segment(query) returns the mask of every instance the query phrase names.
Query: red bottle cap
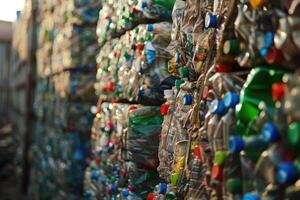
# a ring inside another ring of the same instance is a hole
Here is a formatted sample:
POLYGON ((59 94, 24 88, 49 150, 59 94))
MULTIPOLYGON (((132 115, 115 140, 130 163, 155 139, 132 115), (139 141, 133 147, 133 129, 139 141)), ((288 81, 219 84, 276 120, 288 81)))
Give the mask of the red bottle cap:
POLYGON ((134 7, 132 7, 131 6, 130 11, 131 14, 135 14, 137 11, 138 10, 134 7))
POLYGON ((212 176, 212 178, 216 179, 214 180, 220 180, 218 181, 222 180, 222 176, 223 170, 222 166, 217 165, 213 165, 211 172, 212 176))
POLYGON ((194 147, 194 157, 197 159, 202 160, 201 148, 197 145, 194 147))
POLYGON ((285 93, 285 89, 286 85, 283 83, 274 83, 272 86, 272 96, 273 100, 278 101, 282 100, 284 97, 285 93))
POLYGON ((112 121, 108 121, 107 124, 109 128, 113 128, 113 122, 112 121))
POLYGON ((140 56, 142 54, 144 47, 144 45, 140 43, 139 42, 136 46, 137 50, 137 52, 140 56))
POLYGON ((129 107, 129 110, 132 111, 136 109, 137 109, 137 107, 133 105, 129 107))
POLYGON ((110 81, 108 84, 108 86, 107 86, 109 91, 113 92, 115 89, 115 82, 114 81, 110 81))
POLYGON ((267 55, 266 55, 265 59, 268 64, 281 64, 283 62, 284 58, 281 50, 274 48, 276 47, 271 47, 268 51, 267 55))
POLYGON ((216 70, 216 72, 223 73, 228 73, 232 71, 232 66, 227 64, 217 64, 215 68, 216 70))
POLYGON ((127 188, 130 192, 134 192, 134 189, 132 185, 128 185, 127 188))
POLYGON ((169 104, 165 103, 161 105, 160 110, 161 115, 165 116, 166 115, 168 114, 169 106, 169 104))
POLYGON ((154 200, 155 199, 155 195, 151 193, 150 192, 147 196, 147 200, 154 200))
POLYGON ((118 52, 114 52, 113 55, 115 57, 119 57, 119 53, 118 52))

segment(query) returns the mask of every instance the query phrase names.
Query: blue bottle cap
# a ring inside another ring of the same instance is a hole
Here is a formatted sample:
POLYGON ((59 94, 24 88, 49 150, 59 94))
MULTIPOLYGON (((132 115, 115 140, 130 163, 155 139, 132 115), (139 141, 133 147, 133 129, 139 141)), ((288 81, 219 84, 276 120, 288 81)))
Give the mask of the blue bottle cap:
POLYGON ((150 32, 154 30, 154 28, 153 24, 148 24, 146 28, 147 31, 150 32))
POLYGON ((260 54, 264 59, 266 57, 268 52, 268 48, 264 47, 260 49, 260 54))
POLYGON ((102 185, 106 185, 107 182, 105 178, 102 178, 100 182, 101 182, 102 185))
POLYGON ((205 22, 205 28, 215 28, 217 25, 217 16, 210 13, 206 13, 205 22))
POLYGON ((185 95, 183 98, 183 104, 186 105, 191 105, 192 103, 193 97, 190 95, 185 95))
POLYGON ((159 193, 161 194, 165 194, 167 191, 167 184, 163 183, 160 183, 159 186, 159 193))
POLYGON ((142 97, 144 92, 142 91, 144 90, 140 89, 138 91, 138 97, 142 97))
POLYGON ((267 48, 271 47, 273 44, 275 34, 276 33, 272 32, 268 31, 270 32, 266 32, 264 36, 264 47, 267 48))
POLYGON ((244 200, 260 200, 260 199, 259 195, 250 193, 245 193, 243 199, 244 200))
POLYGON ((112 171, 114 172, 118 171, 118 167, 115 163, 112 167, 112 171))
POLYGON ((146 8, 147 6, 147 2, 143 1, 141 5, 142 9, 146 8))
POLYGON ((245 148, 245 144, 242 138, 243 137, 237 136, 231 136, 229 139, 228 144, 228 148, 229 152, 233 153, 237 153, 244 149, 245 148))
POLYGON ((239 102, 239 95, 237 93, 233 92, 227 92, 224 97, 223 102, 224 100, 224 106, 227 108, 235 108, 235 107, 239 102))
POLYGON ((224 102, 221 100, 216 99, 214 100, 213 100, 210 106, 209 110, 211 113, 220 115, 224 113, 225 109, 224 102))
POLYGON ((144 74, 144 68, 142 67, 140 67, 139 72, 140 74, 144 74))
POLYGON ((115 193, 117 189, 117 187, 113 184, 111 184, 110 188, 110 192, 113 193, 115 193))
POLYGON ((146 56, 148 65, 149 64, 153 64, 156 58, 156 52, 153 50, 146 50, 146 56))
POLYGON ((278 183, 283 184, 293 183, 295 181, 296 177, 296 169, 294 165, 292 163, 288 162, 283 162, 278 165, 276 172, 276 181, 277 179, 278 183))
POLYGON ((91 180, 93 180, 97 181, 98 180, 100 176, 99 177, 99 172, 100 171, 96 170, 92 172, 91 176, 91 180))
POLYGON ((128 189, 124 188, 122 191, 122 196, 124 197, 128 197, 129 196, 129 192, 128 189))
POLYGON ((262 139, 266 142, 274 142, 279 140, 280 139, 280 135, 275 124, 271 123, 267 123, 263 126, 262 131, 262 139))

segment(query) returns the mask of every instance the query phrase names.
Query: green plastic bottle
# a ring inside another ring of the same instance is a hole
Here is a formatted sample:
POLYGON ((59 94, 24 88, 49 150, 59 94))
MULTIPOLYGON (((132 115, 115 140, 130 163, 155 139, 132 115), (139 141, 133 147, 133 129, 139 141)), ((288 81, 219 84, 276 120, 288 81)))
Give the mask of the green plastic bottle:
POLYGON ((288 72, 287 71, 280 69, 268 66, 268 67, 260 66, 251 70, 251 71, 241 92, 240 99, 240 104, 237 106, 236 111, 238 121, 237 126, 238 133, 245 136, 250 135, 247 129, 251 123, 253 123, 261 111, 258 107, 259 103, 263 101, 268 106, 268 110, 275 113, 274 102, 272 99, 272 85, 277 82, 281 82, 283 74, 288 72))
POLYGON ((154 0, 155 3, 159 5, 160 5, 168 10, 172 10, 175 3, 175 0, 154 0))

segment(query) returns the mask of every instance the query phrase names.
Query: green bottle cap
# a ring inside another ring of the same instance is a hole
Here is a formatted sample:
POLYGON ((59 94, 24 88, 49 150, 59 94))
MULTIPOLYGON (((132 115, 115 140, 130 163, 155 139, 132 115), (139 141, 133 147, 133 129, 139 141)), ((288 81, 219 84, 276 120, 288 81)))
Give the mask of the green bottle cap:
POLYGON ((176 199, 176 195, 175 192, 168 192, 166 195, 166 200, 175 200, 176 199))
POLYGON ((242 179, 236 178, 231 178, 227 180, 226 185, 227 190, 231 193, 241 193, 243 188, 242 189, 242 184, 243 184, 241 180, 242 179))
POLYGON ((184 82, 185 81, 178 79, 180 80, 176 80, 175 83, 175 85, 176 89, 180 89, 180 87, 184 82))
POLYGON ((110 180, 112 183, 116 181, 116 176, 112 176, 111 175, 110 180))
POLYGON ((239 49, 239 45, 237 40, 226 40, 224 43, 223 48, 223 52, 226 54, 232 54, 237 53, 239 49))
POLYGON ((287 139, 288 145, 291 150, 297 150, 300 146, 300 124, 299 122, 295 122, 291 124, 290 123, 288 130, 287 139))
POLYGON ((187 78, 189 74, 189 70, 188 67, 181 67, 179 70, 180 77, 183 78, 187 78))
POLYGON ((294 166, 296 167, 297 174, 299 177, 300 173, 300 157, 298 157, 294 162, 294 166))
POLYGON ((227 157, 227 152, 223 151, 218 151, 215 153, 214 162, 214 163, 218 165, 222 165, 226 159, 227 157))
POLYGON ((171 173, 170 181, 172 185, 176 186, 178 181, 179 175, 178 173, 173 173, 172 175, 171 173))

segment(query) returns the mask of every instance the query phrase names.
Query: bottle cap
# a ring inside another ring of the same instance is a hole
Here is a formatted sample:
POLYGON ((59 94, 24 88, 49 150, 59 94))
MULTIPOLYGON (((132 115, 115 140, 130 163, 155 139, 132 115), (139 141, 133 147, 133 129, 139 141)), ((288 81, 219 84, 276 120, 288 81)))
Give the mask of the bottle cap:
POLYGON ((245 193, 243 199, 244 200, 260 200, 260 197, 256 194, 249 193, 245 193))
POLYGON ((140 67, 139 72, 140 74, 144 74, 144 68, 142 67, 140 67))
POLYGON ((91 175, 91 180, 98 180, 100 176, 99 173, 99 171, 97 170, 95 171, 93 171, 91 175))
POLYGON ((160 110, 161 115, 164 116, 168 114, 169 106, 169 104, 165 103, 161 105, 160 110))
POLYGON ((296 177, 296 169, 294 165, 292 163, 288 162, 284 162, 279 164, 276 170, 276 180, 281 184, 286 184, 293 183, 295 181, 296 177))
POLYGON ((171 90, 164 90, 164 98, 166 99, 172 97, 173 93, 173 91, 171 90))
POLYGON ((159 193, 161 194, 165 194, 167 190, 167 184, 163 183, 159 183, 159 193))
POLYGON ((111 184, 110 188, 110 192, 113 193, 115 193, 117 189, 115 185, 113 184, 111 184))
POLYGON ((137 11, 138 10, 134 7, 132 7, 131 6, 130 11, 131 14, 135 14, 137 11))
POLYGON ((263 126, 262 131, 262 139, 266 142, 274 142, 279 140, 280 139, 280 135, 275 124, 271 123, 267 123, 263 126))
POLYGON ((243 181, 242 183, 241 179, 237 178, 231 178, 227 180, 226 183, 226 187, 229 192, 234 194, 237 193, 241 193, 243 188, 242 185, 243 187, 243 181))
POLYGON ((183 104, 186 105, 191 105, 193 101, 193 99, 192 95, 184 95, 183 100, 183 104))
POLYGON ((211 172, 212 177, 213 179, 221 181, 222 180, 223 172, 223 167, 219 165, 213 165, 211 172))
POLYGON ((225 109, 224 102, 221 100, 216 99, 212 101, 210 106, 209 108, 209 112, 211 112, 211 113, 220 115, 224 113, 225 109))
POLYGON ((146 30, 149 32, 153 31, 154 29, 154 28, 153 24, 147 24, 146 30))
POLYGON ((142 9, 146 8, 147 6, 147 2, 143 1, 141 5, 142 9))
POLYGON ((288 129, 287 140, 289 147, 293 149, 298 149, 296 148, 300 147, 300 124, 299 122, 295 122, 291 124, 290 124, 288 129))
POLYGON ((176 89, 180 89, 180 86, 185 82, 183 80, 179 80, 179 79, 175 81, 175 85, 176 89))
POLYGON ((215 151, 214 162, 214 163, 218 165, 222 165, 225 161, 227 157, 227 152, 223 151, 217 151, 216 153, 215 151))
POLYGON ((264 5, 264 0, 250 0, 250 3, 253 8, 255 8, 260 7, 264 5))
POLYGON ((205 28, 213 28, 217 27, 217 16, 210 13, 206 13, 205 20, 205 28))
POLYGON ((144 49, 144 45, 142 43, 138 43, 136 46, 138 51, 142 51, 144 49))
POLYGON ((221 73, 227 73, 232 72, 232 66, 227 64, 217 64, 215 68, 216 72, 221 73))
POLYGON ((179 70, 180 77, 183 78, 187 78, 189 75, 189 71, 188 67, 181 67, 179 70))
POLYGON ((227 92, 224 97, 223 102, 224 100, 224 106, 227 108, 235 108, 235 107, 239 102, 239 95, 237 93, 233 92, 227 92))
POLYGON ((111 130, 113 127, 113 122, 112 121, 108 121, 107 124, 107 125, 111 130))
POLYGON ((201 161, 202 157, 201 150, 199 146, 197 144, 194 148, 194 156, 196 159, 200 159, 201 161))
POLYGON ((266 57, 268 52, 268 48, 264 47, 260 49, 260 54, 264 59, 266 57))
POLYGON ((269 64, 275 64, 280 65, 283 61, 284 58, 282 53, 281 50, 274 48, 276 47, 273 47, 269 48, 268 52, 265 58, 266 62, 269 64))
POLYGON ((176 195, 175 192, 171 191, 172 192, 168 192, 166 195, 166 200, 172 200, 176 199, 176 195))
POLYGON ((275 33, 270 31, 269 31, 265 33, 264 36, 264 47, 267 48, 271 47, 273 44, 275 33))
POLYGON ((129 192, 128 189, 124 188, 123 190, 122 188, 122 193, 121 193, 123 197, 128 197, 129 196, 129 192))
POLYGON ((131 43, 131 48, 132 50, 136 50, 136 48, 137 48, 135 43, 133 43, 132 45, 131 43))
POLYGON ((107 183, 106 179, 104 177, 102 180, 101 178, 101 183, 102 185, 106 185, 107 183))
POLYGON ((229 139, 228 144, 228 148, 229 152, 233 153, 237 153, 244 149, 245 148, 245 144, 243 139, 241 138, 243 137, 237 136, 231 136, 229 139))
POLYGON ((283 83, 274 83, 272 86, 272 96, 273 100, 278 101, 282 100, 283 99, 285 95, 285 91, 286 85, 283 83))
POLYGON ((142 91, 144 90, 140 89, 138 91, 138 95, 137 93, 138 97, 142 97, 144 92, 142 91))
POLYGON ((179 175, 178 173, 173 173, 172 175, 171 173, 170 181, 172 185, 176 186, 178 181, 179 175))
POLYGON ((224 54, 234 54, 238 52, 239 48, 239 44, 237 40, 227 40, 224 42, 223 49, 224 54))
POLYGON ((147 196, 147 200, 154 200, 155 199, 155 195, 151 193, 150 192, 147 196))

